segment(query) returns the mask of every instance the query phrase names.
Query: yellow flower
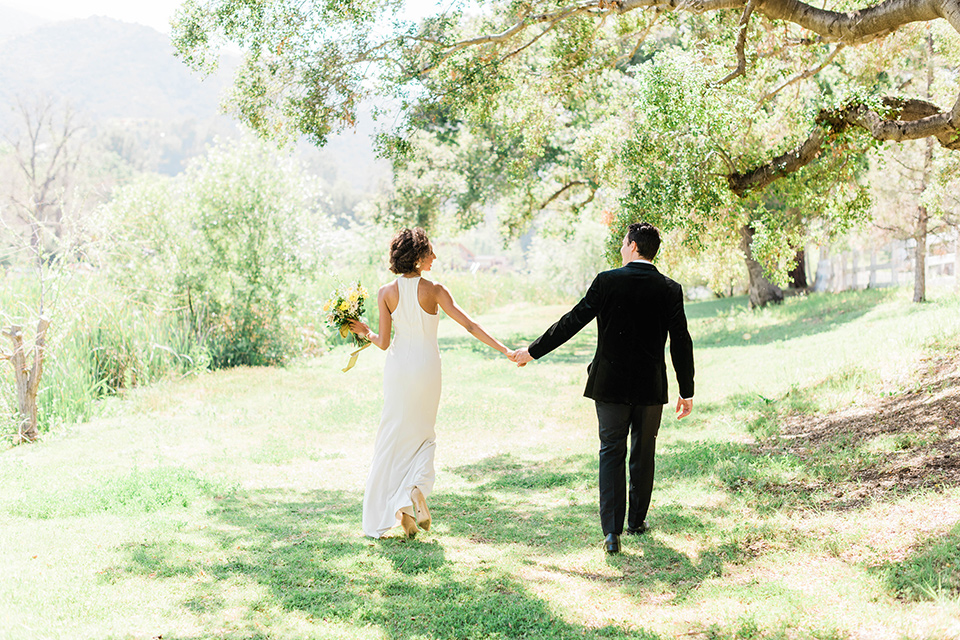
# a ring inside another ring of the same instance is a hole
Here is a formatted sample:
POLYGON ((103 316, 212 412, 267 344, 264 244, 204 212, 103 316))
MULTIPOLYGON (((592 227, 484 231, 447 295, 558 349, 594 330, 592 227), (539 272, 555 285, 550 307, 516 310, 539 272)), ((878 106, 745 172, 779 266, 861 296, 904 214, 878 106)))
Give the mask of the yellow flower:
POLYGON ((339 307, 341 311, 345 311, 348 310, 350 305, 347 301, 343 301, 340 305, 339 307))
POLYGON ((365 298, 368 296, 368 292, 365 287, 361 286, 360 287, 360 295, 365 298))
POLYGON ((349 299, 351 303, 357 302, 359 298, 357 292, 353 291, 351 291, 349 295, 349 299))
POLYGON ((325 312, 329 311, 331 306, 331 302, 329 301, 330 300, 326 301, 323 307, 323 311, 325 312))

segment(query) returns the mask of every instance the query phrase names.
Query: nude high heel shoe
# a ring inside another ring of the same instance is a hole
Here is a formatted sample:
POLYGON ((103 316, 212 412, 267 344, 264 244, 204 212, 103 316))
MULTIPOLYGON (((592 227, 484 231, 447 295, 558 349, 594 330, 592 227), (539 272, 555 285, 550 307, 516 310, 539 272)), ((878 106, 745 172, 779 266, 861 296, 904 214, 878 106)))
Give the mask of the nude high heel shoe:
POLYGON ((428 532, 431 526, 431 516, 424 496, 419 487, 414 487, 411 493, 411 497, 416 514, 416 524, 428 532))
POLYGON ((407 538, 414 538, 418 531, 416 522, 412 516, 404 512, 401 515, 401 526, 407 538))

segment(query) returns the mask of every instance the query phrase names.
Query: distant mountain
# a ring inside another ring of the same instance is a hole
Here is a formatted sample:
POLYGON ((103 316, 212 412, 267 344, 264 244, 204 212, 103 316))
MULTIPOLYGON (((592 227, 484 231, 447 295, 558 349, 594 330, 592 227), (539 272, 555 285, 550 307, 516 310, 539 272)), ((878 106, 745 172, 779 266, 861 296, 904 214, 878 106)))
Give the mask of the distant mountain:
POLYGON ((215 116, 224 82, 215 76, 202 81, 173 56, 173 50, 166 36, 149 27, 102 17, 80 20, 46 23, 27 33, 0 42, 0 103, 10 104, 18 96, 49 94, 63 98, 95 120, 114 118, 150 118, 169 120, 190 117, 203 119, 215 116))
POLYGON ((27 34, 48 21, 42 18, 15 9, 0 5, 0 41, 9 38, 27 34))
MULTIPOLYGON (((20 124, 13 107, 18 98, 28 102, 39 96, 50 95, 70 104, 84 122, 113 140, 118 154, 138 169, 173 174, 180 172, 188 159, 200 153, 215 135, 232 135, 237 129, 232 120, 220 113, 219 102, 232 81, 233 71, 239 62, 234 58, 225 58, 217 75, 202 79, 175 57, 168 37, 150 27, 103 17, 51 22, 0 6, 0 101, 0 132, 20 124), (14 34, 3 39, 3 32, 14 34)), ((322 150, 301 149, 329 184, 341 181, 362 192, 375 188, 390 172, 386 164, 375 160, 370 139, 373 128, 369 115, 362 117, 358 132, 334 136, 322 150)))

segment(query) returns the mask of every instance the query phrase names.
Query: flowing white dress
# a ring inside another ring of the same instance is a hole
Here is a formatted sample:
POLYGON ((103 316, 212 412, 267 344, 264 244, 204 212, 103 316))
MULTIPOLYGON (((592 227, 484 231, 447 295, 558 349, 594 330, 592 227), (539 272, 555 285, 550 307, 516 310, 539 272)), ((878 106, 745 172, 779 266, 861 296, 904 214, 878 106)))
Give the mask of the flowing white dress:
POLYGON ((380 426, 376 437, 372 465, 367 481, 363 507, 363 533, 376 539, 400 523, 396 512, 403 511, 415 517, 410 494, 414 487, 419 487, 425 497, 431 493, 434 483, 435 425, 441 389, 441 365, 437 339, 438 314, 429 314, 421 308, 418 298, 419 278, 398 277, 399 304, 391 315, 394 334, 386 355, 383 380, 384 402, 380 426))

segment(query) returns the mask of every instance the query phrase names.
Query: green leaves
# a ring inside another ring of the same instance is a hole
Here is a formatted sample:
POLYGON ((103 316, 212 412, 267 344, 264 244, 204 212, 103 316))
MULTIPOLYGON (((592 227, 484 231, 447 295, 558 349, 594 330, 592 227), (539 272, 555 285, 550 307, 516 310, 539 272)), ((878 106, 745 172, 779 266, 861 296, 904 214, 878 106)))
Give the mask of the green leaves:
POLYGON ((148 297, 144 302, 175 308, 204 341, 213 367, 282 363, 289 353, 293 339, 286 321, 298 308, 298 284, 317 269, 309 231, 318 225, 308 217, 319 206, 319 190, 293 159, 268 151, 265 145, 247 140, 212 146, 205 158, 193 162, 183 176, 168 181, 144 180, 122 190, 109 211, 117 228, 116 239, 123 257, 118 257, 115 279, 148 297))
POLYGON ((711 86, 708 80, 709 72, 695 62, 690 53, 670 50, 633 69, 635 78, 637 119, 630 138, 625 142, 622 159, 628 178, 626 194, 621 200, 622 209, 612 233, 608 253, 612 262, 616 261, 619 241, 630 223, 642 220, 650 222, 665 231, 682 228, 691 242, 706 234, 706 226, 718 223, 736 204, 724 180, 733 151, 728 146, 745 136, 746 124, 740 116, 745 107, 742 100, 727 90, 711 86))

